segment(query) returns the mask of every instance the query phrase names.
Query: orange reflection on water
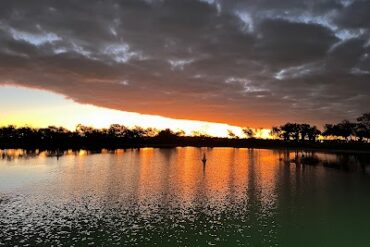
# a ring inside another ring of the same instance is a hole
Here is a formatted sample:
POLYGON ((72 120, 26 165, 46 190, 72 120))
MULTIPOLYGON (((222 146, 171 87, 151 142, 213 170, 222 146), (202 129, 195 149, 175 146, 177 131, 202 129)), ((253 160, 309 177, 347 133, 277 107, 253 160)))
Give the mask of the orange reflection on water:
MULTIPOLYGON (((215 205, 222 206, 250 197, 259 198, 263 207, 271 204, 275 197, 275 183, 278 166, 277 165, 278 156, 270 150, 256 150, 229 148, 188 148, 161 149, 149 148, 110 151, 105 149, 98 155, 91 155, 85 150, 73 151, 68 149, 58 160, 60 177, 56 180, 66 193, 84 193, 87 187, 96 193, 103 193, 119 195, 131 195, 139 202, 157 200, 161 203, 167 203, 171 201, 181 202, 182 206, 194 206, 202 200, 206 200, 215 205), (205 166, 201 160, 205 153, 207 160, 205 166)), ((7 153, 15 156, 25 155, 23 150, 12 150, 7 153)), ((38 153, 38 155, 45 158, 50 156, 46 150, 38 153)))
MULTIPOLYGON (((275 207, 279 196, 286 194, 299 194, 307 182, 305 172, 313 168, 292 164, 286 164, 278 159, 294 158, 295 152, 229 148, 196 148, 186 147, 184 148, 162 149, 150 148, 119 150, 112 151, 104 150, 98 154, 91 154, 85 150, 75 151, 69 150, 64 152, 62 157, 53 158, 56 153, 45 151, 32 152, 33 161, 18 158, 17 163, 27 165, 32 163, 49 164, 57 164, 46 169, 53 169, 55 187, 51 186, 47 190, 55 190, 65 195, 74 195, 84 198, 96 198, 92 195, 101 195, 97 198, 115 198, 120 202, 127 200, 134 201, 139 205, 146 205, 191 207, 202 206, 206 203, 225 211, 230 205, 245 204, 247 208, 251 207, 258 211, 270 211, 275 207), (201 163, 204 154, 207 160, 205 164, 201 163), (285 192, 280 190, 280 186, 286 186, 285 192), (40 161, 38 157, 43 157, 40 161)), ((324 170, 318 169, 314 178, 310 178, 309 183, 318 184, 324 180, 324 170)), ((23 150, 7 150, 6 155, 11 155, 17 157, 24 157, 31 154, 23 150)), ((5 152, 0 150, 0 154, 4 154, 5 152)), ((29 167, 27 172, 33 169, 29 167)))

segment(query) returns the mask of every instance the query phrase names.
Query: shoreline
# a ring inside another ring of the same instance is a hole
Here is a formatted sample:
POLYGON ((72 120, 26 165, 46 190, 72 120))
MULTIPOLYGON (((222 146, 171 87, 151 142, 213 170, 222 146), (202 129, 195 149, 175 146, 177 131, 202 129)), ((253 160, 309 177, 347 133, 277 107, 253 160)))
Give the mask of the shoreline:
POLYGON ((53 143, 29 143, 25 142, 3 143, 0 142, 0 150, 11 149, 15 149, 34 150, 38 149, 43 150, 88 150, 95 151, 105 149, 109 150, 126 149, 155 148, 171 148, 184 147, 207 148, 240 148, 253 149, 286 150, 298 151, 315 152, 337 153, 356 154, 370 154, 370 143, 364 143, 352 142, 348 143, 326 142, 287 142, 279 140, 246 139, 228 139, 206 140, 200 140, 195 138, 195 139, 184 141, 179 140, 172 142, 144 141, 142 142, 106 143, 108 142, 95 143, 78 142, 76 143, 71 142, 53 143))

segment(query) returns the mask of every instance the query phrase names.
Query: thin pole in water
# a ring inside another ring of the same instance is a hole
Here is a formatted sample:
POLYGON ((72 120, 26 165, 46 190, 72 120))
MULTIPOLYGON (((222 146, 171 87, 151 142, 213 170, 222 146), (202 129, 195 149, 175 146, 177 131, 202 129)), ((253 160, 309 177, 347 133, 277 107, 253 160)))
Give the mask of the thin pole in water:
POLYGON ((202 161, 204 165, 205 165, 205 164, 207 160, 205 152, 203 155, 202 161))

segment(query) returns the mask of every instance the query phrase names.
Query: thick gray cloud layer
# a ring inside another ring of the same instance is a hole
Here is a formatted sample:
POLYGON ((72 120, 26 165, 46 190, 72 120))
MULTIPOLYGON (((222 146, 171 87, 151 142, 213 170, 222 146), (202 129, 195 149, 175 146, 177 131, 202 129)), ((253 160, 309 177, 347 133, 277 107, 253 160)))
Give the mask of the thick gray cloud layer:
POLYGON ((2 0, 0 6, 0 84, 10 83, 62 93, 75 101, 129 111, 162 115, 172 117, 225 122, 242 125, 268 125, 288 121, 307 121, 319 124, 344 118, 352 118, 369 109, 370 101, 370 1, 342 0, 300 1, 292 0, 278 1, 274 0, 246 1, 198 0, 95 1, 89 0, 35 1, 2 0))

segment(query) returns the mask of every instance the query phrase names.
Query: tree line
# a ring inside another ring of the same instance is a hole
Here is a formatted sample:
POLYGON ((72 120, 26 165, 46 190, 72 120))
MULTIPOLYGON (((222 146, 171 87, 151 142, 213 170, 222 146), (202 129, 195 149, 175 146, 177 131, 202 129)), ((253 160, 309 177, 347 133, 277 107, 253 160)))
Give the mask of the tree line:
POLYGON ((191 136, 186 136, 183 130, 174 131, 168 128, 161 130, 154 128, 144 128, 137 126, 131 128, 118 124, 113 124, 108 128, 99 129, 79 124, 74 131, 72 131, 62 127, 50 126, 46 128, 18 127, 11 125, 0 128, 0 148, 40 148, 44 149, 65 148, 85 148, 89 149, 102 148, 125 148, 149 146, 167 147, 180 146, 207 146, 209 142, 214 146, 230 146, 235 145, 230 143, 224 138, 211 137, 198 132, 191 136))
POLYGON ((271 131, 272 135, 277 138, 286 141, 294 140, 295 141, 316 141, 320 135, 326 140, 345 141, 354 140, 362 142, 363 141, 369 141, 370 137, 370 113, 366 113, 358 117, 355 122, 351 122, 347 120, 344 120, 338 123, 334 124, 325 124, 322 132, 315 126, 309 124, 287 123, 278 127, 273 127, 271 131))
POLYGON ((143 138, 170 139, 185 135, 183 131, 176 132, 169 129, 161 130, 153 128, 142 128, 138 126, 131 128, 129 128, 123 125, 113 124, 108 128, 99 129, 79 124, 73 132, 63 127, 50 126, 46 128, 17 127, 13 125, 0 128, 0 140, 5 141, 15 141, 19 140, 36 142, 39 141, 48 142, 77 141, 89 140, 92 141, 108 141, 121 140, 132 141, 139 140, 143 138))
POLYGON ((351 140, 361 143, 369 142, 370 138, 370 113, 367 113, 357 118, 355 122, 344 120, 335 124, 325 124, 322 132, 315 126, 304 123, 287 123, 278 127, 273 127, 271 131, 271 136, 275 137, 275 140, 261 140, 256 138, 256 130, 251 128, 242 128, 245 138, 240 138, 230 130, 227 138, 211 137, 196 131, 190 136, 186 136, 184 130, 174 131, 170 129, 159 130, 154 128, 144 128, 136 126, 131 128, 118 124, 113 124, 108 128, 99 129, 79 124, 74 131, 61 127, 50 126, 46 128, 18 127, 11 125, 0 128, 0 148, 21 147, 29 147, 33 148, 42 147, 46 148, 59 147, 109 147, 113 148, 120 147, 163 146, 223 146, 246 147, 283 146, 292 145, 296 147, 300 146, 305 143, 317 144, 318 137, 324 137, 323 140, 329 140, 333 143, 347 143, 351 140))

